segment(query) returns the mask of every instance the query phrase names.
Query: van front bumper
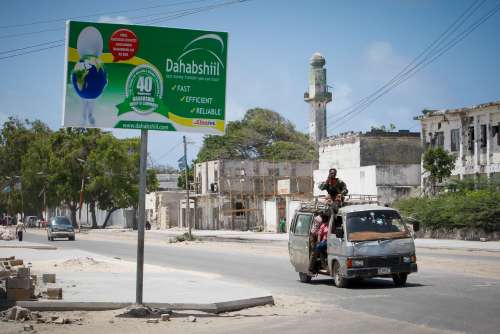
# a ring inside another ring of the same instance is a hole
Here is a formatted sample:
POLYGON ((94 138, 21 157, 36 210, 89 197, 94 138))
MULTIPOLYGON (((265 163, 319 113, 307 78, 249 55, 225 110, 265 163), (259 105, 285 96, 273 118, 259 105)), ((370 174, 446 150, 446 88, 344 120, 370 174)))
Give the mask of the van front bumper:
POLYGON ((366 278, 378 276, 386 276, 397 273, 413 273, 418 271, 417 263, 409 263, 407 264, 401 264, 395 265, 388 267, 390 272, 386 273, 382 273, 378 270, 383 268, 354 268, 346 270, 346 278, 366 278))

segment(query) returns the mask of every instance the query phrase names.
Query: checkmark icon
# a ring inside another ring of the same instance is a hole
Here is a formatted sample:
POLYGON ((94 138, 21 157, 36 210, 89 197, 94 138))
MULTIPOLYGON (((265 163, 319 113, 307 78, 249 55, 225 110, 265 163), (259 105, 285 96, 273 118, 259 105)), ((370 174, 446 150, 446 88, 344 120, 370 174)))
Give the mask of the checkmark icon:
POLYGON ((183 101, 185 100, 186 96, 183 96, 183 98, 182 96, 180 100, 183 101))
POLYGON ((175 86, 172 86, 171 90, 174 91, 176 89, 177 85, 173 85, 175 86))

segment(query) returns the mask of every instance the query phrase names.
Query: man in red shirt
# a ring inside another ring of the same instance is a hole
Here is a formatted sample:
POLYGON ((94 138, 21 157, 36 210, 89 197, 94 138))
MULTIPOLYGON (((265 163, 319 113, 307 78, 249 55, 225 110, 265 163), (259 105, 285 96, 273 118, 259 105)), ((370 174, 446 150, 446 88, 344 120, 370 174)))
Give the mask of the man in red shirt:
POLYGON ((315 217, 313 226, 311 230, 311 237, 314 241, 313 242, 313 250, 311 253, 310 262, 310 266, 309 271, 314 272, 316 271, 316 263, 318 257, 326 252, 327 247, 328 225, 329 218, 326 214, 322 214, 315 217))

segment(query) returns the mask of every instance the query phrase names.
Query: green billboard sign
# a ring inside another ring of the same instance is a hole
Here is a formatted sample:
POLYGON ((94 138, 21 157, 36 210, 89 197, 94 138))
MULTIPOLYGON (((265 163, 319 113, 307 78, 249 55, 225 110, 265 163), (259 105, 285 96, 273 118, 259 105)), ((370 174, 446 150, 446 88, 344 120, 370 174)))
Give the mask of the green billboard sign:
POLYGON ((67 25, 66 38, 66 54, 64 96, 63 127, 72 127, 122 128, 223 134, 225 126, 225 105, 227 58, 227 33, 132 25, 68 21, 67 25))

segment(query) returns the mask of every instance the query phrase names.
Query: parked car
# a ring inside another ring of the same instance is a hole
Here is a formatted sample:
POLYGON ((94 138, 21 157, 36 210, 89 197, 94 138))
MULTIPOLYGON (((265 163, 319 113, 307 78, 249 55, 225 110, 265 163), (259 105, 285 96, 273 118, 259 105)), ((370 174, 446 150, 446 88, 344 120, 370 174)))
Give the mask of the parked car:
POLYGON ((38 225, 38 217, 34 216, 26 216, 24 220, 25 226, 28 227, 37 227, 38 225))
POLYGON ((64 216, 57 216, 50 219, 47 229, 47 236, 49 241, 54 241, 55 238, 66 238, 73 241, 75 240, 75 231, 73 226, 69 218, 64 216))
MULTIPOLYGON (((324 207, 320 209, 316 206, 304 206, 295 212, 289 234, 289 249, 290 261, 299 275, 300 282, 309 283, 311 278, 319 274, 333 277, 336 287, 346 287, 351 279, 360 279, 374 277, 391 277, 397 286, 402 286, 406 284, 408 274, 417 272, 417 267, 414 241, 410 231, 396 209, 374 204, 358 204, 341 207, 337 213, 324 207), (311 235, 312 222, 315 216, 329 211, 329 222, 326 254, 316 257, 312 254, 316 238, 311 235), (315 261, 311 266, 310 261, 315 261)), ((418 224, 414 224, 413 230, 418 231, 418 224)))

